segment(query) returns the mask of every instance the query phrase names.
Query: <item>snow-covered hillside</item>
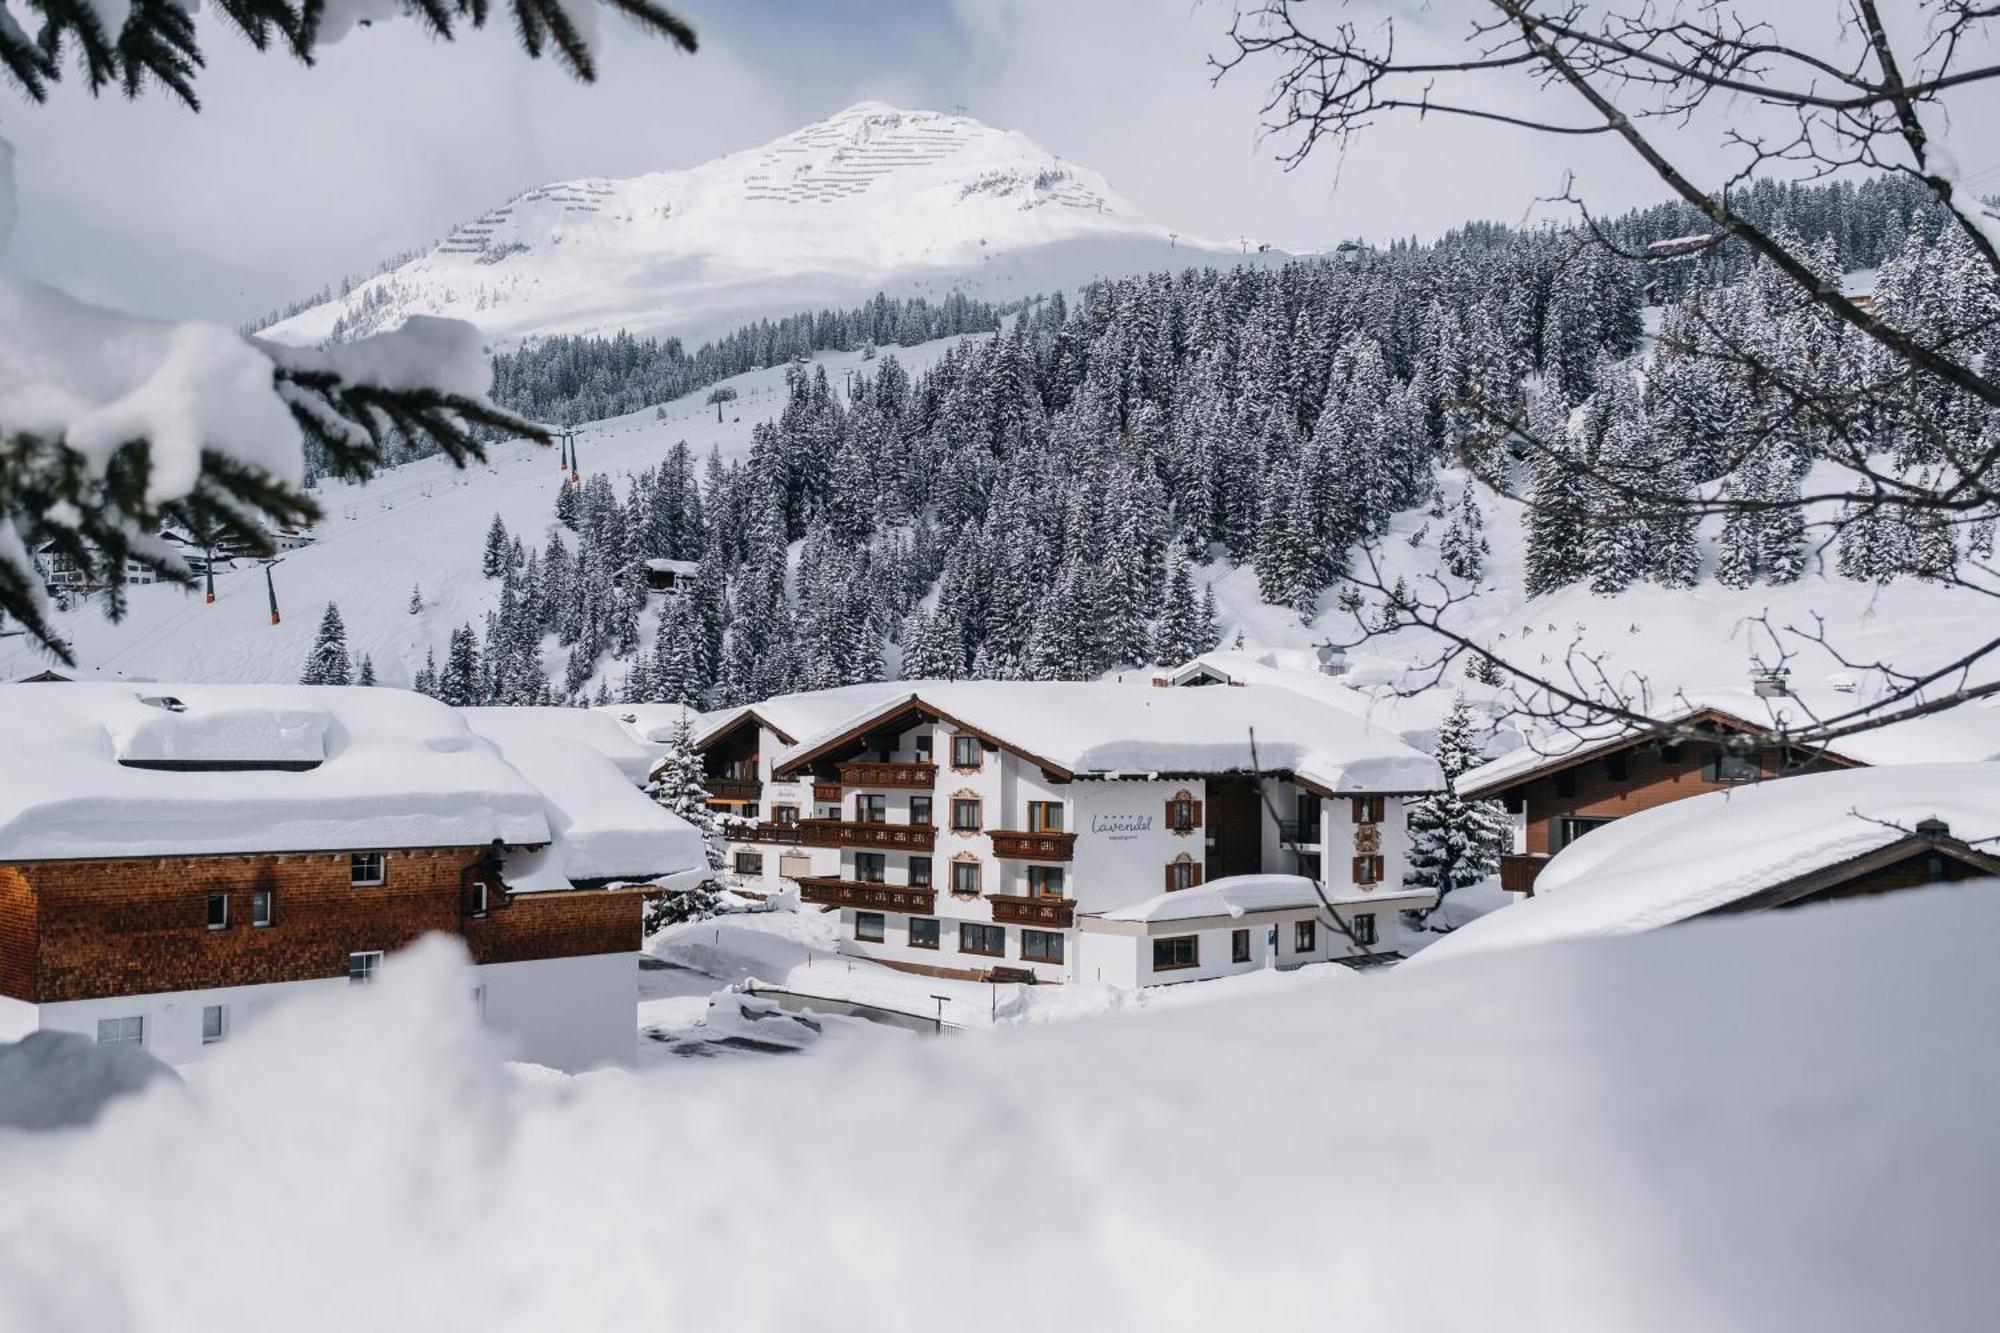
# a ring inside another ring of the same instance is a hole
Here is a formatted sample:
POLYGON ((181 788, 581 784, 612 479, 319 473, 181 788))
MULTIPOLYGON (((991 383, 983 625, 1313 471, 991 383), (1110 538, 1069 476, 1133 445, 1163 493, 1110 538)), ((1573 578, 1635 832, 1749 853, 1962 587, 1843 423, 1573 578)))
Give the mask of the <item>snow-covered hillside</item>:
MULTIPOLYGON (((385 470, 365 485, 323 482, 315 495, 326 512, 309 546, 288 553, 274 572, 284 620, 269 625, 263 572, 251 562, 217 574, 215 604, 206 605, 201 594, 166 585, 132 586, 127 618, 111 624, 94 601, 57 615, 54 622, 85 667, 136 678, 229 682, 296 681, 327 601, 339 604, 355 661, 371 655, 382 684, 407 686, 430 648, 442 656, 450 631, 464 622, 479 626, 498 600, 498 584, 480 576, 480 544, 494 513, 533 546, 543 543, 562 478, 555 450, 512 440, 489 449, 488 463, 458 470, 440 456, 385 470), (413 584, 422 590, 423 610, 414 616, 407 610, 413 584)), ((786 402, 785 367, 733 377, 725 383, 739 394, 720 423, 705 391, 624 417, 593 423, 577 430, 577 448, 581 469, 619 476, 658 464, 677 441, 686 440, 700 464, 714 447, 728 461, 747 455, 754 424, 775 418, 786 402)), ((14 679, 47 666, 50 660, 18 637, 0 637, 0 679, 14 679)), ((914 376, 930 366, 962 339, 946 339, 893 353, 914 376)), ((837 386, 847 370, 876 365, 857 353, 823 353, 815 362, 837 386)))
POLYGON ((460 226, 433 250, 265 331, 282 342, 309 343, 396 326, 411 313, 467 318, 498 346, 541 333, 679 335, 689 346, 759 318, 861 302, 881 290, 893 296, 941 296, 952 291, 995 299, 1077 286, 1091 279, 1240 257, 1242 247, 1182 236, 1136 212, 1095 170, 1063 160, 1025 137, 965 117, 864 102, 777 140, 694 168, 630 178, 567 181, 535 188, 460 226))

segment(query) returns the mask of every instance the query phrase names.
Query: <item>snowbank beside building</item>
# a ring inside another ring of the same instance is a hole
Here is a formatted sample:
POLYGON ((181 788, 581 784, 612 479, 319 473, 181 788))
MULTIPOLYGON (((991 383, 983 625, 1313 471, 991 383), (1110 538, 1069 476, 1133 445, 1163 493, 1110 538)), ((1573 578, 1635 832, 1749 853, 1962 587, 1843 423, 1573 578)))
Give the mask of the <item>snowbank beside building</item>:
POLYGON ((531 1085, 509 1078, 467 1003, 465 969, 436 950, 390 961, 382 982, 276 1012, 204 1065, 195 1097, 154 1088, 113 1103, 90 1129, 0 1138, 0 1328, 348 1330, 358 1307, 392 1311, 400 1326, 485 1333, 544 1328, 997 1329, 1041 1317, 1084 1329, 1617 1329, 1624 1333, 1989 1329, 2000 1317, 2000 1276, 1988 1260, 2000 1223, 2000 1058, 1987 1030, 2000 998, 1989 942, 2000 929, 2000 900, 1922 891, 1806 913, 1774 914, 1316 986, 1271 986, 1250 1002, 1191 1005, 1025 1031, 825 1046, 814 1056, 686 1063, 655 1075, 531 1085))

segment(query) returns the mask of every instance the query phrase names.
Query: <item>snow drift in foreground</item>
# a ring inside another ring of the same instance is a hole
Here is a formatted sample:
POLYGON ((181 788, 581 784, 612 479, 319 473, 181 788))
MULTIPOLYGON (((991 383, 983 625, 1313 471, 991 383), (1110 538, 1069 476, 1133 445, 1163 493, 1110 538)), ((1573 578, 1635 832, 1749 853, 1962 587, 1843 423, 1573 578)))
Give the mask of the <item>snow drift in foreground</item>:
POLYGON ((2000 1004, 2000 896, 1914 892, 1887 899, 1469 960, 1451 967, 1023 1032, 851 1046, 816 1057, 681 1064, 648 1076, 526 1082, 508 1076, 473 1017, 461 962, 437 942, 393 962, 382 984, 279 1012, 205 1063, 190 1087, 158 1087, 111 1105, 91 1129, 0 1138, 0 1328, 349 1330, 358 1311, 404 1329, 933 1329, 1050 1323, 1071 1328, 1883 1329, 1990 1329, 2000 1317, 2000 1066, 1989 1023, 2000 1004))

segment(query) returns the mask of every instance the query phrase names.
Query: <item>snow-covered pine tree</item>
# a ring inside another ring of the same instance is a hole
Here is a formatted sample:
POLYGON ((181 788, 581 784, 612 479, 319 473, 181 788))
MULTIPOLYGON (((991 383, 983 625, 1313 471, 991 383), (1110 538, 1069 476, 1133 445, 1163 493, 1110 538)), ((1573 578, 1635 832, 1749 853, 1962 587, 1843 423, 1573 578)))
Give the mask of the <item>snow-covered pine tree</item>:
POLYGON ((1154 626, 1150 656, 1154 663, 1165 666, 1177 666, 1190 660, 1204 651, 1212 629, 1202 618, 1202 609, 1194 596, 1191 577, 1185 563, 1176 555, 1172 562, 1158 616, 1154 626))
POLYGON ((409 601, 407 607, 408 614, 415 615, 421 614, 423 607, 420 585, 413 584, 409 601))
POLYGON ((1490 547, 1484 532, 1483 515, 1476 501, 1473 482, 1468 478, 1451 521, 1439 543, 1439 555, 1446 569, 1454 578, 1474 582, 1481 577, 1490 547))
POLYGON ((1411 801, 1407 816, 1410 847, 1404 886, 1437 891, 1440 904, 1450 892, 1476 884, 1497 871, 1500 856, 1511 844, 1511 820, 1497 802, 1465 799, 1457 794, 1457 779, 1481 759, 1472 737, 1471 709, 1462 694, 1456 696, 1438 731, 1433 753, 1444 776, 1445 790, 1411 801))
POLYGON ((483 681, 476 634, 470 624, 463 624, 451 633, 446 662, 437 675, 436 694, 442 701, 456 707, 468 707, 483 703, 483 681))
POLYGON ((412 688, 417 692, 434 697, 439 694, 439 674, 433 649, 426 649, 425 664, 413 675, 412 688))
POLYGON ((328 602, 314 641, 303 668, 299 683, 309 685, 349 685, 352 678, 352 663, 347 650, 344 624, 336 603, 328 602))
POLYGON ((370 656, 364 653, 355 683, 360 686, 375 686, 377 682, 376 673, 370 656))

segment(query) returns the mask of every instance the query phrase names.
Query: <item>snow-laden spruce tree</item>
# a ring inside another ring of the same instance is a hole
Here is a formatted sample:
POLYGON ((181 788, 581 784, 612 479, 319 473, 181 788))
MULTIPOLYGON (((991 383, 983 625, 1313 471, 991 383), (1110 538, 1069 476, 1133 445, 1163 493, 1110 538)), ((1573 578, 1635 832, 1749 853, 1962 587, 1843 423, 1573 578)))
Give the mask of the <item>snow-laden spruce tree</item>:
MULTIPOLYGON (((690 824, 701 834, 710 871, 719 871, 723 864, 723 834, 702 781, 702 759, 695 749, 690 715, 684 710, 670 735, 666 756, 646 789, 649 796, 663 808, 690 824)), ((644 928, 648 935, 666 926, 713 915, 718 907, 717 883, 712 880, 696 888, 670 895, 665 894, 646 900, 644 928)))
MULTIPOLYGON (((484 427, 547 441, 546 431, 489 403, 492 372, 475 327, 462 321, 414 316, 396 330, 326 348, 292 348, 209 323, 140 320, 24 278, 0 278, 0 620, 19 621, 33 641, 68 661, 30 553, 48 549, 73 561, 87 581, 109 585, 106 613, 119 616, 127 564, 187 585, 195 576, 185 560, 156 534, 170 524, 261 555, 273 552, 269 527, 311 522, 321 511, 305 490, 307 454, 333 475, 361 478, 381 464, 392 435, 440 450, 458 464, 482 455, 474 431, 484 427)), ((72 67, 93 95, 111 88, 133 99, 156 87, 198 111, 195 81, 206 62, 192 4, 0 0, 0 79, 38 104, 72 67)), ((410 13, 440 40, 483 25, 498 8, 480 0, 223 0, 225 20, 261 51, 283 51, 309 66, 318 48, 361 25, 410 13)), ((504 8, 530 58, 549 50, 582 82, 596 77, 597 6, 584 0, 509 0, 504 8)), ((692 52, 696 38, 687 24, 651 0, 601 0, 648 30, 692 52)), ((0 254, 5 251, 15 213, 12 145, 0 137, 0 254)))
POLYGON ((336 603, 330 601, 327 605, 300 677, 300 683, 307 685, 349 685, 352 679, 352 663, 347 649, 344 623, 336 603))
POLYGON ((511 567, 509 551, 509 534, 498 512, 493 515, 486 535, 482 555, 481 567, 482 575, 488 579, 499 578, 511 567))
POLYGON ((1511 821, 1497 802, 1465 799, 1456 794, 1457 779, 1482 758, 1472 740, 1471 711, 1463 694, 1457 695, 1439 729, 1434 754, 1445 778, 1445 790, 1411 802, 1407 815, 1410 849, 1404 882, 1407 887, 1436 890, 1440 903, 1452 892, 1478 883, 1498 870, 1499 857, 1511 844, 1511 821))

